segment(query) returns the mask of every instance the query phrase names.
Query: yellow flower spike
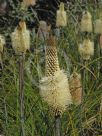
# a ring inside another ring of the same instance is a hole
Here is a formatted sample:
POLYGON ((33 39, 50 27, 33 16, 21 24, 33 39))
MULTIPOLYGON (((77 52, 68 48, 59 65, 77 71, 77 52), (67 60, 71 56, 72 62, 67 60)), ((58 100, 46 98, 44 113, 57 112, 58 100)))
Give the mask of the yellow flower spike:
POLYGON ((20 21, 19 24, 20 25, 16 27, 15 31, 11 34, 12 46, 15 51, 16 54, 24 53, 25 54, 28 49, 29 51, 30 47, 30 33, 28 29, 27 31, 26 24, 24 21, 20 21))
POLYGON ((69 84, 70 88, 73 102, 75 105, 80 105, 82 100, 82 90, 81 79, 81 75, 76 72, 73 72, 71 76, 70 75, 69 84))
POLYGON ((85 60, 89 60, 91 56, 95 55, 94 54, 94 44, 91 40, 90 42, 90 39, 85 39, 82 44, 79 45, 79 52, 83 59, 85 60))
POLYGON ((43 98, 45 102, 46 101, 52 110, 55 114, 55 115, 62 114, 72 102, 71 95, 69 90, 69 86, 67 76, 62 69, 61 71, 60 69, 58 60, 57 51, 56 45, 57 47, 56 38, 52 36, 51 36, 48 40, 46 48, 46 52, 45 56, 46 60, 44 61, 46 61, 45 70, 45 78, 44 76, 40 82, 40 94, 42 98, 43 98))
POLYGON ((92 32, 92 17, 90 13, 91 12, 86 11, 85 13, 84 11, 82 16, 81 23, 81 29, 80 27, 81 32, 92 32))
POLYGON ((97 34, 102 34, 102 20, 100 19, 96 19, 98 20, 95 20, 94 28, 94 32, 97 34))
POLYGON ((64 3, 62 1, 60 4, 59 10, 57 10, 56 21, 56 26, 59 27, 63 27, 67 25, 67 15, 65 10, 64 9, 64 3))

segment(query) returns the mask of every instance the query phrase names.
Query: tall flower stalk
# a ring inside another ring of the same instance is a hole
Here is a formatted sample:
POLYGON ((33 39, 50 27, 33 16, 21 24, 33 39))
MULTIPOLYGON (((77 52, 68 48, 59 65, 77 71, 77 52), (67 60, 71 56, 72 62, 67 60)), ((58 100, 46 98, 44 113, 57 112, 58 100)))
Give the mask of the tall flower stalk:
POLYGON ((12 34, 11 36, 12 42, 12 46, 15 51, 15 52, 19 57, 19 86, 20 102, 20 113, 21 129, 21 134, 19 135, 24 136, 25 136, 25 130, 24 115, 24 62, 26 51, 29 50, 30 46, 30 34, 26 27, 26 23, 24 21, 20 21, 19 24, 19 25, 12 34))
POLYGON ((21 136, 25 136, 25 132, 24 123, 24 54, 22 53, 19 57, 19 85, 20 99, 20 113, 21 127, 21 136))
POLYGON ((55 134, 56 136, 60 136, 61 135, 60 128, 61 123, 60 122, 60 118, 62 114, 72 102, 71 95, 69 90, 69 86, 67 76, 63 71, 64 70, 60 70, 58 59, 57 52, 57 50, 56 45, 57 47, 56 38, 54 36, 50 36, 47 42, 45 54, 45 75, 40 82, 40 94, 43 99, 43 100, 47 102, 51 110, 52 111, 53 111, 55 118, 55 134))
POLYGON ((92 25, 92 18, 91 13, 87 10, 83 12, 80 26, 80 30, 81 32, 84 36, 83 41, 79 46, 79 51, 81 58, 82 59, 80 59, 83 65, 82 76, 82 97, 81 112, 81 134, 82 136, 84 132, 82 124, 82 120, 83 116, 82 115, 84 111, 83 112, 84 108, 83 110, 84 100, 84 95, 86 91, 87 86, 86 82, 87 84, 87 74, 86 67, 89 65, 87 65, 89 60, 92 58, 90 57, 94 55, 94 44, 90 39, 90 38, 92 31, 93 26, 92 25))
MULTIPOLYGON (((98 19, 95 20, 94 27, 94 32, 96 35, 96 54, 98 59, 99 59, 97 63, 97 69, 96 67, 97 71, 97 76, 99 79, 100 75, 101 62, 100 57, 101 59, 101 40, 102 36, 101 38, 102 32, 102 15, 101 17, 100 13, 98 13, 99 15, 98 14, 98 19)), ((100 12, 100 11, 99 10, 99 12, 100 12)))
MULTIPOLYGON (((3 93, 4 91, 4 80, 3 75, 4 71, 3 68, 4 70, 3 63, 3 52, 5 43, 5 39, 4 36, 0 35, 0 88, 2 91, 3 93)), ((3 99, 4 110, 5 118, 5 125, 6 135, 7 133, 7 126, 8 122, 7 113, 7 107, 6 102, 4 97, 3 99)))

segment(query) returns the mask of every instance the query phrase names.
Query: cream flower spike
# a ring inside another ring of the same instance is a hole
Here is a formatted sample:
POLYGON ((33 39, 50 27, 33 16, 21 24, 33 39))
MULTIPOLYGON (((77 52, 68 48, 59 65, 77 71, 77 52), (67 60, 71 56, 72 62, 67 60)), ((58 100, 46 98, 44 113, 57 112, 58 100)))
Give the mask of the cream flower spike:
POLYGON ((84 11, 82 16, 81 23, 81 29, 80 27, 81 31, 82 32, 92 32, 92 17, 90 13, 91 12, 86 11, 85 13, 84 11))
POLYGON ((24 21, 20 21, 19 24, 19 25, 11 35, 12 45, 13 49, 14 49, 16 54, 19 54, 24 53, 25 54, 28 49, 29 51, 30 47, 30 33, 28 29, 27 31, 26 24, 24 21))
POLYGON ((59 62, 58 61, 57 50, 57 46, 55 37, 52 37, 52 36, 48 39, 47 43, 45 55, 45 61, 46 59, 45 63, 46 61, 45 66, 45 75, 48 76, 53 76, 54 75, 56 71, 60 71, 59 62))
POLYGON ((74 71, 70 77, 69 82, 69 84, 70 88, 73 101, 74 104, 76 105, 80 105, 82 101, 82 90, 81 79, 81 75, 74 71))
POLYGON ((100 19, 96 19, 95 21, 94 28, 94 32, 97 34, 102 34, 102 20, 100 19))
POLYGON ((94 54, 94 44, 91 40, 90 42, 90 39, 85 39, 82 44, 79 45, 79 52, 83 59, 85 60, 89 60, 91 56, 95 55, 94 54))
POLYGON ((45 78, 44 76, 40 82, 40 94, 44 101, 46 101, 50 107, 50 108, 54 113, 56 115, 62 114, 72 102, 71 95, 69 90, 69 86, 67 76, 63 71, 64 70, 60 70, 58 59, 56 45, 56 41, 55 37, 51 36, 48 40, 48 42, 46 48, 46 52, 45 56, 46 60, 45 73, 45 78))
POLYGON ((67 26, 67 15, 65 10, 64 9, 64 3, 62 1, 60 4, 59 10, 57 10, 56 21, 56 26, 58 27, 62 27, 67 26))

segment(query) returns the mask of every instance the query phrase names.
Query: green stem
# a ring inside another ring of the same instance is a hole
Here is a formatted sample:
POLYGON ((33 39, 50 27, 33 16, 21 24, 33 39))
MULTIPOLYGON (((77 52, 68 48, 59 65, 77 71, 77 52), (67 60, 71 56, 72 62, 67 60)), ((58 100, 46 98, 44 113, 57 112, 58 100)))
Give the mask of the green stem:
MULTIPOLYGON (((100 35, 98 35, 97 41, 98 39, 97 45, 98 43, 97 47, 98 45, 97 50, 97 57, 100 58, 101 56, 101 50, 99 42, 100 39, 100 35)), ((100 61, 98 61, 98 79, 100 76, 100 61)))
MULTIPOLYGON (((81 136, 85 135, 84 134, 83 125, 82 121, 83 123, 83 119, 84 107, 84 98, 86 87, 86 70, 84 68, 82 71, 82 91, 81 104, 80 112, 81 114, 81 119, 80 117, 81 121, 80 120, 81 128, 81 136)), ((83 66, 85 66, 86 68, 87 62, 83 60, 83 66)))
POLYGON ((21 128, 21 136, 25 136, 24 122, 24 54, 21 54, 19 60, 20 60, 19 65, 19 84, 20 98, 20 114, 21 128))

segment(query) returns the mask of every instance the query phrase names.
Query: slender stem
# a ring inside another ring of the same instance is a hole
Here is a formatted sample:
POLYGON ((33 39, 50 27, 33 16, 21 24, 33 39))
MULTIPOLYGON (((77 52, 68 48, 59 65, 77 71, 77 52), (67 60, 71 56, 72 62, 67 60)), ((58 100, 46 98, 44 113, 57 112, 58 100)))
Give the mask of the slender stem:
POLYGON ((24 122, 24 54, 21 54, 19 58, 19 62, 20 60, 19 65, 19 84, 20 98, 20 114, 21 128, 21 136, 25 136, 24 122))
POLYGON ((100 109, 100 116, 101 126, 102 128, 102 96, 101 98, 100 109))
POLYGON ((4 105, 5 117, 5 131, 6 129, 5 133, 7 136, 8 132, 8 115, 6 102, 5 97, 4 100, 4 105))
POLYGON ((56 117, 55 115, 55 136, 61 136, 60 127, 61 126, 60 117, 58 114, 56 117))
MULTIPOLYGON (((97 57, 100 58, 101 56, 101 50, 99 42, 100 38, 100 35, 98 35, 97 40, 98 40, 97 43, 98 43, 97 50, 97 57)), ((100 61, 98 61, 98 79, 100 76, 100 61)))
MULTIPOLYGON (((84 68, 82 71, 82 93, 81 100, 80 113, 81 114, 80 117, 81 115, 80 121, 81 129, 80 127, 81 131, 80 129, 81 136, 84 136, 83 123, 82 124, 83 120, 83 118, 84 108, 83 110, 84 106, 84 98, 86 85, 86 70, 84 68)), ((84 66, 86 65, 86 61, 83 60, 82 62, 84 66)))
POLYGON ((5 118, 6 128, 8 123, 8 118, 7 107, 5 97, 4 99, 4 108, 5 114, 5 118))

